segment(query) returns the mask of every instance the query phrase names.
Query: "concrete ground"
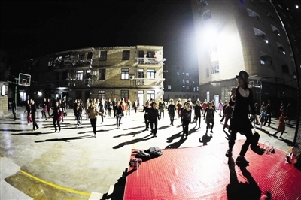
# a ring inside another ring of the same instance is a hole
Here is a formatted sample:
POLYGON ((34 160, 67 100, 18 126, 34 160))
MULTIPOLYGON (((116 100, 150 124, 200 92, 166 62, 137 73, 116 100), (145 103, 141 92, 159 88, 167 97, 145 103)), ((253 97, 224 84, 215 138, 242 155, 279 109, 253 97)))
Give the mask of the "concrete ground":
MULTIPOLYGON (((190 125, 190 134, 186 140, 181 139, 181 131, 180 120, 176 118, 175 126, 170 126, 169 118, 165 110, 165 117, 158 122, 158 138, 153 138, 148 130, 144 132, 143 113, 139 112, 123 117, 121 129, 116 129, 116 119, 107 116, 102 124, 100 116, 97 120, 97 137, 94 139, 89 120, 83 119, 81 127, 77 127, 71 110, 69 110, 68 115, 62 124, 62 129, 60 133, 55 133, 52 124, 52 119, 41 119, 40 109, 38 113, 37 122, 39 126, 38 130, 32 132, 32 126, 27 124, 24 108, 18 108, 18 120, 14 121, 12 116, 0 119, 0 178, 1 176, 0 199, 102 199, 108 199, 113 196, 103 194, 110 194, 114 189, 114 185, 119 181, 128 165, 132 149, 147 149, 155 145, 161 149, 170 148, 195 147, 204 145, 198 141, 205 132, 205 123, 203 119, 200 130, 193 128, 194 124, 190 125)), ((264 126, 260 129, 256 129, 261 135, 260 142, 268 144, 280 150, 287 151, 292 143, 294 136, 296 122, 292 120, 281 140, 272 135, 277 127, 277 120, 273 119, 270 127, 264 126)), ((219 121, 220 117, 216 113, 213 137, 208 144, 227 142, 227 133, 222 131, 222 126, 219 121)), ((245 137, 239 134, 237 140, 245 137)))

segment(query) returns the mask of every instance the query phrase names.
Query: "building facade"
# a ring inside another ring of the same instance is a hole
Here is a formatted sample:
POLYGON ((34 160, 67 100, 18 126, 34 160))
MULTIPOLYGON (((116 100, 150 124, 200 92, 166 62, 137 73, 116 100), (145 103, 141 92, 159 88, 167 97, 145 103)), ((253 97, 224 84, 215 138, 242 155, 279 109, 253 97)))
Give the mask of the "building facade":
POLYGON ((164 86, 164 100, 167 101, 172 98, 176 101, 176 100, 180 99, 184 101, 188 99, 189 97, 193 102, 196 101, 199 97, 199 85, 198 74, 194 68, 194 70, 189 68, 190 67, 186 67, 175 65, 165 65, 164 68, 164 79, 165 77, 164 86))
POLYGON ((157 100, 163 96, 163 63, 165 59, 163 57, 163 46, 148 46, 138 45, 127 47, 93 47, 59 52, 25 61, 22 66, 22 73, 27 73, 31 75, 31 84, 30 88, 20 86, 19 90, 20 94, 20 98, 23 102, 30 98, 38 99, 39 102, 44 98, 65 98, 71 106, 75 98, 85 100, 88 98, 109 98, 118 100, 122 98, 133 101, 138 100, 141 107, 148 100, 152 98, 157 100))
POLYGON ((216 94, 223 100, 229 100, 229 92, 232 87, 238 85, 234 77, 239 71, 244 70, 248 72, 250 76, 250 83, 254 91, 255 99, 258 103, 265 102, 269 99, 278 99, 272 104, 278 105, 283 101, 296 103, 297 88, 296 73, 296 65, 293 60, 293 52, 283 24, 276 11, 274 6, 271 2, 263 0, 230 0, 224 1, 214 0, 191 0, 191 5, 193 12, 194 20, 194 24, 196 31, 196 40, 198 44, 198 62, 199 68, 200 98, 205 98, 212 100, 216 94))

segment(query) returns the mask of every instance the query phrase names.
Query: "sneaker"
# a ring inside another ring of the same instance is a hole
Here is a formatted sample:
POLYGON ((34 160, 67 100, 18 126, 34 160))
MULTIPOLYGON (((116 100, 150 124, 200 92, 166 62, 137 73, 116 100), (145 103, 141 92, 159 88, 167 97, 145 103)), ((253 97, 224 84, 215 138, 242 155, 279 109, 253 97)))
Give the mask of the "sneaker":
POLYGON ((232 155, 232 150, 228 149, 230 150, 227 150, 226 155, 227 157, 231 157, 232 155))
POLYGON ((248 166, 249 164, 249 163, 245 158, 244 156, 238 156, 236 160, 236 164, 239 166, 248 166))

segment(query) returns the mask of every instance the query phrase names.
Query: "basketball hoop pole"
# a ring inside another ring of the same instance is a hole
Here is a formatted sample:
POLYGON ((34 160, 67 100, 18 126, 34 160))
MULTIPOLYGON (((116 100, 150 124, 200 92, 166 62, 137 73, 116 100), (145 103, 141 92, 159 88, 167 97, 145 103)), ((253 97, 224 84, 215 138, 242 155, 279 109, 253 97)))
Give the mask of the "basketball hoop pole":
POLYGON ((20 79, 16 78, 15 79, 16 82, 15 87, 15 104, 17 107, 17 92, 18 80, 20 79))

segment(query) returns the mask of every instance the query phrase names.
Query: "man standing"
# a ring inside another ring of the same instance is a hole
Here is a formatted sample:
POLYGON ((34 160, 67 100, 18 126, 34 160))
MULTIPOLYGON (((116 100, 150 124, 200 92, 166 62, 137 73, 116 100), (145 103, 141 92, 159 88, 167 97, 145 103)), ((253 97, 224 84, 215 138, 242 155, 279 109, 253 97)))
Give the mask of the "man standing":
POLYGON ((162 118, 162 114, 163 112, 163 117, 164 119, 164 115, 165 103, 164 103, 162 98, 160 98, 159 107, 160 114, 160 118, 162 118))
POLYGON ((17 119, 16 114, 16 104, 14 100, 12 103, 12 112, 14 116, 14 120, 16 120, 17 119))
POLYGON ((268 104, 266 106, 266 116, 264 126, 265 126, 268 121, 268 126, 270 126, 271 122, 271 114, 272 112, 271 107, 270 100, 268 100, 268 104))
POLYGON ((32 117, 33 131, 34 131, 36 127, 38 129, 39 128, 35 120, 36 108, 35 102, 36 101, 32 100, 31 105, 31 113, 32 117))

